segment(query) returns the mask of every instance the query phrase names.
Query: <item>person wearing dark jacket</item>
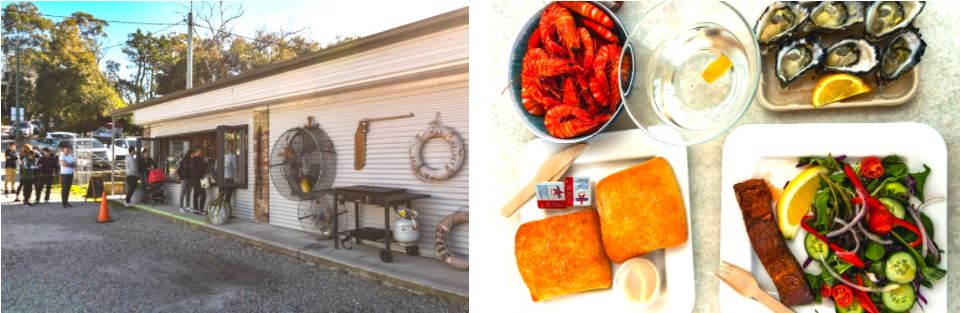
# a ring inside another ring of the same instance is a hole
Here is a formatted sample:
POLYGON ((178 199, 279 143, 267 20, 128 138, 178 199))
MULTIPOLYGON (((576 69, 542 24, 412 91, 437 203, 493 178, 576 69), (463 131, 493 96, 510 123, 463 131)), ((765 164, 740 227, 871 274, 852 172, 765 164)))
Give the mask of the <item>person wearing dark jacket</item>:
MULTIPOLYGON (((32 184, 36 184, 37 174, 37 161, 40 157, 39 153, 36 148, 29 145, 25 145, 20 154, 20 160, 21 166, 30 156, 32 163, 32 168, 30 169, 31 177, 28 181, 32 184)), ((21 183, 17 187, 15 193, 15 198, 14 202, 20 202, 20 195, 24 188, 22 176, 21 179, 21 183)), ((23 172, 21 167, 21 176, 23 172)))
POLYGON ((5 151, 5 157, 4 166, 5 170, 4 177, 4 195, 14 191, 16 183, 17 168, 19 160, 16 150, 16 143, 10 142, 7 149, 5 151))
POLYGON ((50 197, 50 193, 53 177, 59 174, 60 167, 58 158, 52 154, 49 148, 45 147, 42 151, 43 154, 38 161, 38 175, 37 179, 35 203, 39 203, 44 187, 46 187, 45 202, 49 202, 50 197))
POLYGON ((178 163, 178 166, 176 170, 176 174, 181 183, 180 198, 180 211, 185 213, 193 210, 192 209, 190 204, 191 196, 191 192, 193 185, 191 181, 194 178, 190 176, 189 165, 192 153, 192 151, 186 151, 182 156, 178 163))
POLYGON ((201 146, 194 147, 194 149, 188 163, 189 164, 188 168, 189 174, 193 179, 191 181, 191 187, 193 195, 193 205, 194 213, 198 214, 202 214, 205 200, 206 200, 206 191, 201 187, 200 180, 206 175, 207 169, 206 161, 203 156, 203 150, 201 146))
POLYGON ((24 199, 22 203, 28 206, 33 206, 30 202, 31 193, 35 183, 36 170, 37 166, 37 157, 29 144, 25 144, 21 153, 22 159, 20 169, 20 184, 23 188, 24 199))
POLYGON ((140 172, 141 183, 144 194, 143 201, 145 203, 149 203, 150 199, 147 188, 148 184, 148 178, 150 170, 156 168, 156 164, 150 155, 149 150, 145 148, 142 151, 138 160, 138 168, 140 172))

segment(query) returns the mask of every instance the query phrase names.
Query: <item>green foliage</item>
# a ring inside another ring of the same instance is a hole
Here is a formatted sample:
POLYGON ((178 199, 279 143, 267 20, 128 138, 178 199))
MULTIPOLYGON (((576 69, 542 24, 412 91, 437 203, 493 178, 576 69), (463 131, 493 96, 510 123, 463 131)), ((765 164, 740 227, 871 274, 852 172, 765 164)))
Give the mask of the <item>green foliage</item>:
MULTIPOLYGON (((119 73, 122 65, 115 60, 106 60, 101 71, 103 53, 102 44, 108 23, 88 13, 78 11, 58 22, 45 18, 32 2, 17 2, 6 5, 3 15, 2 50, 4 54, 2 85, 0 89, 5 96, 2 100, 5 107, 12 107, 16 97, 8 96, 15 94, 16 60, 18 55, 21 64, 20 97, 28 118, 38 118, 49 126, 54 124, 57 129, 82 132, 94 130, 108 120, 108 111, 185 89, 187 37, 185 33, 154 34, 139 29, 128 36, 122 51, 134 70, 129 77, 121 77, 119 73)), ((354 36, 338 37, 336 41, 324 46, 301 35, 301 30, 275 30, 261 29, 251 38, 231 36, 232 27, 243 14, 242 5, 202 2, 198 11, 194 39, 194 85, 198 86, 270 64, 289 60, 354 40, 354 36)), ((1 113, 9 116, 9 109, 1 113)), ((120 124, 130 126, 121 119, 120 124)))

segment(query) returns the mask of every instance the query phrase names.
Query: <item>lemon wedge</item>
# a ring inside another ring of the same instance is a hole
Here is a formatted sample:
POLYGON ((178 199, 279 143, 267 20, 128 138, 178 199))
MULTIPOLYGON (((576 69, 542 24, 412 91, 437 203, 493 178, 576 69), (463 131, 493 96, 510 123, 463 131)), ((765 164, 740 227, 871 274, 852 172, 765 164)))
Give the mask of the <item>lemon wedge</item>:
POLYGON ((820 184, 820 180, 818 174, 827 172, 826 168, 819 166, 815 166, 806 169, 800 173, 792 180, 787 185, 781 194, 777 203, 777 211, 778 225, 785 239, 791 239, 795 236, 800 227, 801 222, 804 217, 810 210, 815 196, 820 184))
POLYGON ((708 83, 711 83, 722 76, 729 71, 733 64, 731 60, 725 55, 721 53, 721 55, 709 64, 702 74, 703 79, 708 83))
POLYGON ((869 92, 872 90, 861 78, 850 74, 840 73, 825 76, 819 80, 813 92, 812 99, 812 103, 814 107, 818 107, 845 99, 857 95, 869 92))

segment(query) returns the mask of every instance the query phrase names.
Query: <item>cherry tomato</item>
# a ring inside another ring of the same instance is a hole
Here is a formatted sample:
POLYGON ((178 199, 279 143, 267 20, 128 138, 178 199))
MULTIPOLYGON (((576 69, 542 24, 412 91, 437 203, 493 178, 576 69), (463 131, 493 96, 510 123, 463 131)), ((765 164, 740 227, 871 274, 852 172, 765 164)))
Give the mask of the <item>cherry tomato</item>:
POLYGON ((826 299, 831 298, 831 290, 829 285, 825 284, 823 284, 819 292, 822 298, 826 299))
POLYGON ((861 162, 861 166, 860 170, 864 177, 871 178, 877 178, 881 177, 884 173, 884 169, 881 160, 877 157, 872 156, 864 158, 861 162))
POLYGON ((853 300, 853 296, 852 292, 850 288, 846 286, 841 284, 836 284, 832 289, 832 296, 834 300, 838 306, 846 308, 851 304, 853 300))

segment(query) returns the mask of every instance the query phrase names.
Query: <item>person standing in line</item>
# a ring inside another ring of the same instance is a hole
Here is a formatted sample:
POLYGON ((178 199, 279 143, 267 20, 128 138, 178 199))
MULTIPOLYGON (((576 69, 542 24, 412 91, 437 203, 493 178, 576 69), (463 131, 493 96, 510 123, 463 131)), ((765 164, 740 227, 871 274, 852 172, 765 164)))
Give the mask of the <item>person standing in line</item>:
POLYGON ((136 154, 136 148, 130 147, 127 155, 125 159, 125 168, 126 176, 125 181, 126 193, 124 205, 128 207, 132 205, 131 199, 137 188, 138 176, 139 172, 138 167, 138 158, 136 154))
MULTIPOLYGON (((237 146, 231 141, 227 143, 224 158, 223 171, 224 183, 223 185, 232 185, 236 180, 238 160, 238 156, 235 150, 237 146)), ((231 208, 229 215, 233 217, 232 206, 232 202, 231 202, 234 191, 233 187, 222 187, 220 189, 224 195, 225 206, 231 208)))
POLYGON ((63 208, 73 207, 69 202, 69 197, 73 182, 73 178, 76 161, 75 157, 71 153, 73 148, 69 145, 64 145, 62 148, 62 153, 60 159, 60 171, 61 199, 63 208))
POLYGON ((25 144, 21 152, 22 157, 20 169, 20 186, 23 187, 24 198, 23 203, 28 206, 32 206, 30 200, 35 181, 37 162, 37 157, 29 144, 25 144))
POLYGON ((35 203, 39 203, 44 188, 46 186, 45 203, 49 203, 51 186, 53 178, 59 171, 59 166, 57 157, 53 155, 48 147, 42 149, 43 156, 38 161, 38 175, 36 189, 35 203))
POLYGON ((4 185, 4 195, 14 191, 16 186, 17 167, 19 159, 17 155, 15 142, 10 142, 7 149, 5 151, 5 162, 4 166, 5 170, 4 185))
POLYGON ((148 178, 150 170, 156 168, 156 164, 150 155, 150 149, 144 148, 141 153, 138 159, 138 168, 140 172, 141 188, 144 194, 143 201, 145 203, 150 203, 150 197, 147 190, 148 183, 148 178))
POLYGON ((185 151, 179 161, 176 173, 181 185, 180 196, 180 211, 185 213, 193 210, 190 203, 192 187, 191 179, 194 179, 190 176, 189 165, 192 151, 185 151))
MULTIPOLYGON (((30 181, 35 183, 36 179, 36 171, 35 169, 37 160, 39 159, 38 151, 34 148, 29 145, 25 145, 21 150, 20 157, 19 155, 21 166, 23 162, 27 157, 33 157, 33 162, 34 166, 33 173, 33 179, 30 181)), ((20 202, 20 195, 23 190, 23 183, 21 177, 21 183, 17 187, 15 191, 15 198, 14 202, 20 202)))
POLYGON ((193 177, 192 182, 191 180, 192 185, 194 212, 196 214, 203 214, 204 210, 204 203, 206 199, 206 192, 200 183, 200 179, 204 177, 207 171, 206 162, 203 156, 203 148, 200 146, 196 146, 193 151, 188 163, 190 164, 189 169, 191 177, 193 177))

